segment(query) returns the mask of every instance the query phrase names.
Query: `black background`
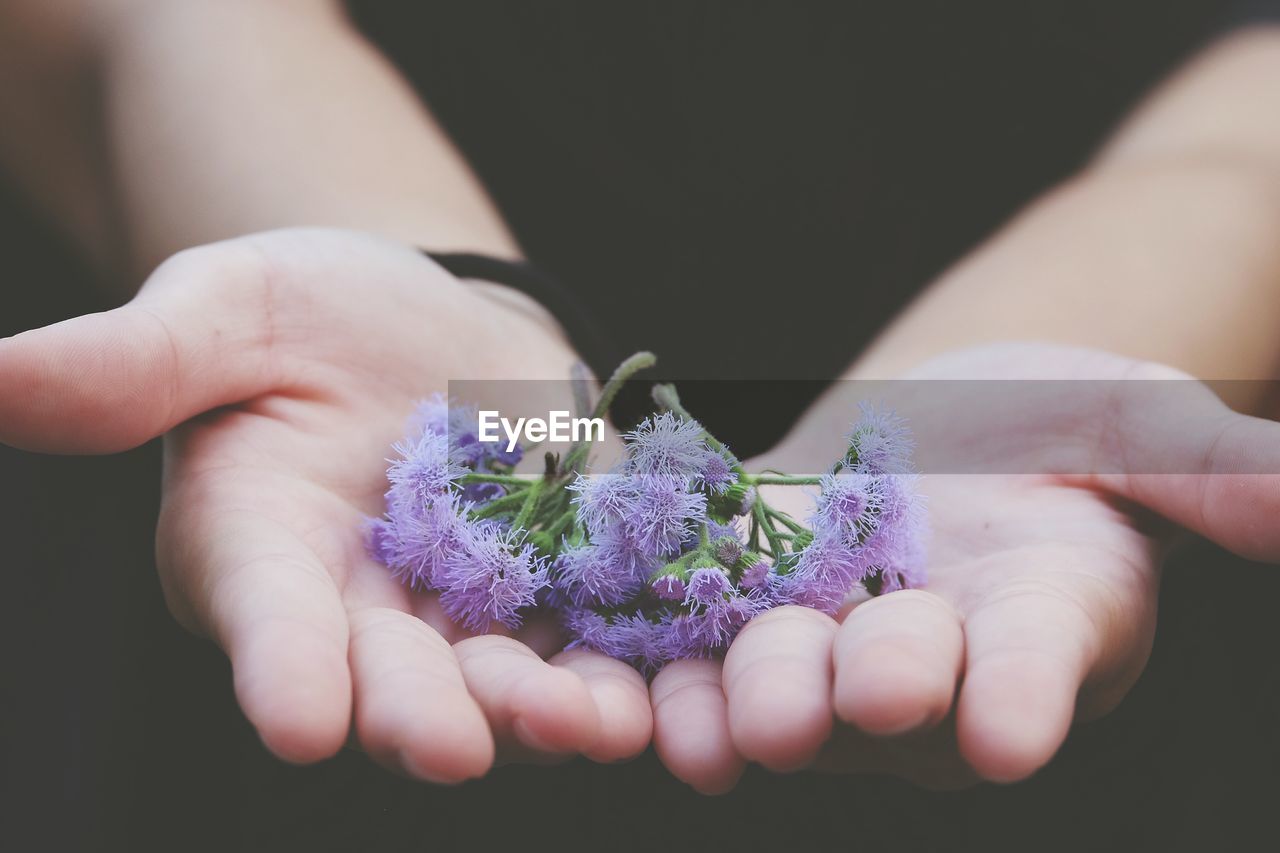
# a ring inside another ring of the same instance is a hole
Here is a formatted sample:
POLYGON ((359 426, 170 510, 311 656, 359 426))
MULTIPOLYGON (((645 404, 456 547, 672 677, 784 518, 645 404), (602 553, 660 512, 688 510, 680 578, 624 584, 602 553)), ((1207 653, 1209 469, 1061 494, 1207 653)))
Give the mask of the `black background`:
MULTIPOLYGON (((931 277, 1035 194, 1078 167, 1135 97, 1214 30, 1221 4, 1063 2, 992 4, 645 3, 626 7, 596 3, 424 4, 356 2, 360 22, 414 80, 472 158, 535 260, 610 320, 619 348, 657 348, 669 376, 829 377, 839 371, 883 321, 931 277)), ((165 612, 151 562, 159 457, 155 444, 117 457, 74 460, 0 450, 0 621, 3 790, 0 831, 6 849, 516 849, 518 844, 597 849, 1238 849, 1270 836, 1280 750, 1280 669, 1275 662, 1278 573, 1195 544, 1168 567, 1153 660, 1129 699, 1107 719, 1077 728, 1056 760, 1029 783, 946 794, 921 791, 891 779, 748 773, 735 793, 703 799, 667 777, 650 754, 622 767, 501 768, 484 781, 446 790, 400 781, 350 753, 315 768, 289 768, 269 758, 234 705, 228 667, 218 650, 183 633, 165 612)), ((12 194, 0 198, 0 334, 104 307, 72 252, 12 194)), ((688 401, 746 454, 773 441, 812 393, 813 383, 796 383, 796 395, 761 410, 725 396, 688 401)))

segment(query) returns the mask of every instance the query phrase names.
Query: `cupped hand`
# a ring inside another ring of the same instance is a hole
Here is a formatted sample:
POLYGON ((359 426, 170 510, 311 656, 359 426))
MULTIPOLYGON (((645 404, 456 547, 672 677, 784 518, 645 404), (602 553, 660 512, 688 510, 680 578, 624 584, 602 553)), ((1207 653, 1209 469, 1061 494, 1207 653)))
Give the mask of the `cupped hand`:
MULTIPOLYGON (((1162 552, 1180 525, 1251 559, 1280 560, 1280 425, 1230 412, 1207 388, 1168 368, 1092 351, 1049 345, 995 345, 940 357, 908 378, 950 381, 898 383, 923 456, 953 473, 927 473, 922 482, 933 528, 926 587, 874 597, 853 595, 836 618, 798 606, 774 609, 746 625, 721 662, 685 661, 669 665, 653 681, 654 736, 659 755, 675 775, 705 792, 731 789, 748 760, 782 772, 801 768, 894 774, 930 787, 956 787, 982 780, 1009 782, 1026 778, 1051 759, 1074 721, 1102 716, 1118 704, 1142 671, 1152 645, 1162 552), (1003 408, 996 417, 973 399, 974 379, 1088 380, 1063 384, 1021 383, 1005 394, 994 382, 981 384, 1003 408)), ((846 431, 857 403, 833 391, 777 451, 746 466, 806 473, 814 465, 815 447, 846 431)), ((769 501, 804 518, 812 499, 781 489, 769 501)))
POLYGON ((582 651, 557 651, 558 633, 548 624, 530 624, 514 636, 468 636, 446 620, 434 596, 405 589, 366 554, 362 533, 363 517, 380 513, 388 448, 402 434, 414 402, 458 379, 564 379, 575 357, 535 304, 499 287, 460 283, 411 248, 357 233, 316 229, 272 232, 182 252, 158 268, 131 304, 0 340, 0 441, 36 451, 114 453, 165 434, 164 487, 156 550, 166 599, 182 624, 212 637, 231 657, 238 702, 269 748, 285 760, 308 763, 334 754, 351 735, 378 761, 415 777, 448 782, 484 774, 496 758, 550 760, 576 753, 611 761, 638 753, 650 741, 651 717, 644 680, 623 663, 582 651))

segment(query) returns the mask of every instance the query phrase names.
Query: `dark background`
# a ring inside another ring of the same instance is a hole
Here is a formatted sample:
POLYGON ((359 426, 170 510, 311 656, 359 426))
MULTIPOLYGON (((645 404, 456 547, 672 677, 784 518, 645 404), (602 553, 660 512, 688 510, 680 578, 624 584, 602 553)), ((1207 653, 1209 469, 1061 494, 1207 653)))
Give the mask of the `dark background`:
MULTIPOLYGON (((648 3, 622 8, 601 3, 353 3, 361 23, 410 75, 481 171, 533 258, 608 322, 619 349, 656 348, 669 376, 820 378, 835 375, 881 324, 935 274, 1037 193, 1077 168, 1136 97, 1226 20, 1223 4, 1133 1, 984 4, 648 3)), ((622 767, 501 768, 485 781, 447 790, 403 782, 349 753, 316 768, 288 768, 269 757, 235 707, 227 664, 214 647, 185 635, 165 612, 151 561, 159 459, 155 445, 120 456, 90 459, 42 457, 0 448, 0 525, 5 583, 0 598, 0 715, 0 847, 7 849, 512 849, 523 843, 567 849, 800 849, 823 846, 926 849, 1241 849, 1273 835, 1271 809, 1280 787, 1280 667, 1275 663, 1278 573, 1194 544, 1168 567, 1153 661, 1129 698, 1107 719, 1077 728, 1054 763, 1024 785, 930 794, 891 779, 748 773, 734 794, 702 799, 666 776, 651 755, 622 767)), ((0 335, 105 307, 75 255, 12 194, 0 193, 0 335)), ((816 387, 807 382, 763 411, 701 382, 706 394, 689 402, 747 456, 777 438, 816 387)))

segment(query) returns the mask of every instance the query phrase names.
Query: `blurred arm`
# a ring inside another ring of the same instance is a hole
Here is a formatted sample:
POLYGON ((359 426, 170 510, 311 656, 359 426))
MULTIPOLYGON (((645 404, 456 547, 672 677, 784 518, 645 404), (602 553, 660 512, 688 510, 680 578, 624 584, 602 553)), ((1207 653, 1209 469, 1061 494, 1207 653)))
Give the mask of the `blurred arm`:
POLYGON ((872 346, 851 371, 855 377, 891 377, 945 350, 997 340, 1038 339, 1093 347, 1169 364, 1204 378, 1266 378, 1280 370, 1280 188, 1280 28, 1240 32, 1211 47, 1146 100, 1083 172, 1042 197, 926 291, 872 346))
MULTIPOLYGON (((348 24, 338 3, 320 0, 72 0, 51 4, 28 0, 1 14, 19 20, 57 20, 59 42, 90 81, 84 85, 95 94, 91 120, 111 157, 95 172, 97 146, 80 144, 76 153, 45 149, 43 157, 7 158, 11 169, 32 176, 27 183, 85 243, 100 239, 92 226, 70 216, 56 189, 63 181, 73 186, 61 194, 83 200, 104 169, 111 177, 101 208, 122 222, 127 271, 135 277, 182 248, 260 230, 293 225, 327 225, 372 231, 430 248, 480 251, 513 258, 518 249, 464 161, 398 73, 348 24), (64 177, 71 162, 86 164, 78 178, 64 177)), ((4 64, 26 75, 34 62, 7 57, 4 64)), ((83 110, 67 109, 59 113, 84 125, 83 110)), ((28 116, 44 104, 26 103, 28 116)))

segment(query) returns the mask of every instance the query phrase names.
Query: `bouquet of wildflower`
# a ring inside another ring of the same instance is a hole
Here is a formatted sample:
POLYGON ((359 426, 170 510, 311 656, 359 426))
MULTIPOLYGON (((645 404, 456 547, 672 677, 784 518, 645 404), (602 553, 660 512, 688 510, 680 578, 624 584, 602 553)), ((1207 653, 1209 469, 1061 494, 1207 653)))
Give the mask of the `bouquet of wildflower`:
MULTIPOLYGON (((778 472, 748 473, 730 451, 683 408, 672 385, 654 388, 658 411, 625 436, 624 459, 606 474, 585 474, 589 444, 575 443, 563 458, 547 453, 542 475, 531 478, 514 474, 524 450, 480 441, 476 410, 435 398, 419 406, 409 438, 394 448, 384 517, 370 521, 370 551, 408 585, 438 591, 448 616, 472 630, 485 632, 494 622, 517 628, 529 607, 556 608, 573 645, 595 649, 651 673, 671 660, 712 656, 724 650, 747 620, 775 605, 799 604, 834 613, 858 582, 874 595, 922 583, 926 519, 910 460, 913 445, 903 421, 864 405, 843 457, 821 476, 791 476, 778 472), (768 504, 759 486, 818 486, 820 491, 807 526, 768 504)), ((604 388, 593 414, 604 415, 623 382, 655 360, 645 352, 625 361, 604 388)))

